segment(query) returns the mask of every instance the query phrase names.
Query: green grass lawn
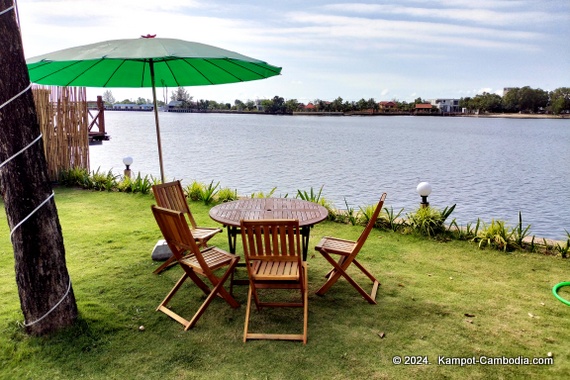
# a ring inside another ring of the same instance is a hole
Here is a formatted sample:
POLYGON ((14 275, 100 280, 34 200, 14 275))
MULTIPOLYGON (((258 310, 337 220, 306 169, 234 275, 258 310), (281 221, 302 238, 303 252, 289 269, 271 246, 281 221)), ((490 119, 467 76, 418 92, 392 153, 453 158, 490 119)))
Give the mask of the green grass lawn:
MULTIPOLYGON (((183 272, 177 266, 157 276, 151 273, 159 264, 150 259, 153 246, 161 236, 151 213, 152 196, 56 188, 56 200, 65 242, 67 263, 81 317, 75 326, 52 336, 37 338, 26 336, 18 325, 23 320, 15 280, 13 254, 4 210, 0 207, 0 379, 306 379, 367 379, 450 378, 473 379, 506 378, 567 378, 570 374, 570 308, 553 297, 551 290, 556 283, 570 280, 570 260, 536 254, 478 250, 475 244, 460 241, 438 242, 410 235, 373 230, 358 259, 382 282, 377 297, 378 305, 368 305, 344 279, 340 279, 324 297, 314 295, 329 268, 325 260, 311 249, 309 253, 309 338, 306 347, 297 342, 273 341, 242 341, 247 286, 238 286, 233 293, 242 306, 234 310, 221 299, 214 300, 194 329, 184 333, 182 326, 155 309, 183 272), (488 357, 526 358, 546 357, 549 352, 553 353, 554 365, 441 365, 437 357, 457 358, 488 357), (394 356, 428 358, 430 365, 394 365, 394 356)), ((294 332, 302 330, 302 310, 264 309, 261 314, 252 309, 252 327, 257 322, 265 328, 277 320, 294 332)), ((180 290, 170 305, 180 314, 190 318, 203 300, 203 293, 192 284, 180 290)), ((363 228, 323 221, 311 231, 311 248, 324 235, 356 239, 363 228)), ((199 225, 217 226, 208 216, 208 208, 200 203, 190 203, 199 225)), ((209 241, 212 245, 228 249, 225 231, 209 241)), ((369 290, 369 282, 353 270, 354 278, 369 290)), ((570 289, 564 287, 559 293, 570 300, 570 289)))

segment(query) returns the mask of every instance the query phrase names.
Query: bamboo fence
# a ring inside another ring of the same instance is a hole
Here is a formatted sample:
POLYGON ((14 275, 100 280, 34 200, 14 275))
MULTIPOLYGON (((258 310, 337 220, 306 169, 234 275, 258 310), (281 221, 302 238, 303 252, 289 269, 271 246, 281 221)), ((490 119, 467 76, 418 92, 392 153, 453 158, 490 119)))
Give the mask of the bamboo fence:
POLYGON ((89 169, 89 139, 88 128, 89 120, 86 97, 86 91, 84 87, 54 87, 34 86, 33 91, 38 120, 43 138, 43 142, 50 180, 57 181, 60 171, 75 168, 89 169))

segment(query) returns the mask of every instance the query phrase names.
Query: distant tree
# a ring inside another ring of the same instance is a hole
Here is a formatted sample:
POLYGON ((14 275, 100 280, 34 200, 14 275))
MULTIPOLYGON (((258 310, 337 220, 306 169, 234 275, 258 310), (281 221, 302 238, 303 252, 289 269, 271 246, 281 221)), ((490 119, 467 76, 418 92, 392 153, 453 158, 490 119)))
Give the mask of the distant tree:
POLYGON ((357 102, 357 111, 363 111, 367 109, 368 107, 368 101, 363 98, 357 102))
POLYGON ((141 97, 139 97, 136 102, 136 104, 140 105, 143 104, 151 103, 152 102, 148 100, 141 97))
POLYGON ((344 107, 343 106, 343 100, 340 96, 334 100, 331 104, 331 110, 335 112, 342 112, 344 107))
POLYGON ((374 98, 370 98, 367 102, 367 109, 370 109, 374 111, 375 112, 377 112, 379 108, 379 106, 375 99, 374 98))
POLYGON ((254 101, 250 100, 248 100, 245 104, 248 111, 251 111, 256 110, 256 106, 254 101))
POLYGON ((281 114, 285 113, 285 101, 283 97, 275 96, 274 97, 268 104, 269 108, 266 108, 267 112, 271 113, 272 114, 281 114))
POLYGON ((465 109, 466 109, 469 111, 471 111, 469 103, 471 101, 471 97, 466 97, 460 99, 458 104, 460 108, 465 109))
POLYGON ((241 100, 237 99, 234 102, 234 108, 239 111, 243 111, 246 107, 244 103, 241 100))
POLYGON ((466 104, 468 109, 471 111, 476 111, 486 113, 494 113, 501 112, 503 108, 502 103, 502 98, 498 95, 485 92, 483 94, 477 95, 473 98, 469 98, 469 100, 466 104))
POLYGON ((550 108, 551 112, 555 114, 559 114, 565 112, 570 112, 570 87, 562 87, 556 89, 550 93, 550 108))
POLYGON ((184 108, 189 107, 193 97, 188 94, 184 87, 179 87, 174 91, 171 96, 171 100, 174 101, 178 101, 182 102, 181 106, 184 108))
POLYGON ((510 113, 518 112, 520 111, 519 98, 519 94, 520 88, 512 88, 505 94, 504 95, 502 100, 503 106, 503 110, 506 112, 512 112, 510 113))
POLYGON ((197 108, 202 111, 204 111, 208 110, 210 101, 201 99, 197 103, 197 108))
POLYGON ((299 110, 300 104, 297 100, 298 99, 290 99, 285 102, 285 112, 290 114, 299 110))
POLYGON ((103 93, 102 98, 102 99, 105 103, 114 104, 116 101, 111 91, 109 90, 107 90, 103 93))
POLYGON ((511 88, 503 97, 503 107, 506 112, 514 112, 535 113, 542 109, 546 109, 549 103, 549 93, 541 89, 534 89, 528 86, 520 88, 511 88))

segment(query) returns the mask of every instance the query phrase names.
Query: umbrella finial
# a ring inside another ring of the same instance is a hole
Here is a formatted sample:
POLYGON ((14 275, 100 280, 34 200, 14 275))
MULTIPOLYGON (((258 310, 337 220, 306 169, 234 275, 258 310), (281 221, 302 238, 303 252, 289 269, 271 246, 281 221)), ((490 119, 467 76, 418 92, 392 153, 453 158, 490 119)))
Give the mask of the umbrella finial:
POLYGON ((141 35, 142 38, 155 38, 156 36, 156 34, 152 35, 150 34, 145 35, 147 36, 141 35))

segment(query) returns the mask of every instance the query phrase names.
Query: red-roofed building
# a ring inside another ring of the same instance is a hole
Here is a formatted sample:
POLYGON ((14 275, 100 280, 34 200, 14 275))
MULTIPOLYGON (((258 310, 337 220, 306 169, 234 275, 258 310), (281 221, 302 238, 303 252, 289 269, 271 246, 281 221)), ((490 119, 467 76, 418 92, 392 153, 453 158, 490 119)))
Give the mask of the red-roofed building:
POLYGON ((379 111, 382 112, 394 112, 398 110, 398 104, 392 101, 382 101, 378 103, 379 105, 379 111))
POLYGON ((415 110, 414 108, 415 113, 431 113, 432 111, 432 105, 428 103, 421 103, 415 105, 415 110))

